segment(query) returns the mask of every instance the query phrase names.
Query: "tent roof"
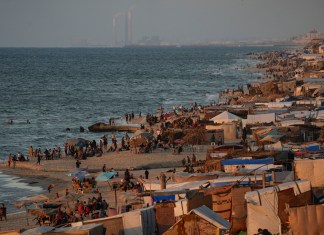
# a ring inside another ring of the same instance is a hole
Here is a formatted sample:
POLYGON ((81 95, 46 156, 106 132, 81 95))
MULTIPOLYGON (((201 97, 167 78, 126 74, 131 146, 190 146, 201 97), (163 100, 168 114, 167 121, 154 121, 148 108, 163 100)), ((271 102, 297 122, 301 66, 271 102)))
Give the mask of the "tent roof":
POLYGON ((194 213, 207 221, 217 227, 223 229, 229 229, 230 227, 230 223, 219 215, 204 205, 202 206, 197 208, 190 211, 189 214, 194 213))
POLYGON ((220 123, 225 122, 237 121, 242 119, 242 118, 227 111, 225 111, 220 114, 210 119, 212 121, 220 123))

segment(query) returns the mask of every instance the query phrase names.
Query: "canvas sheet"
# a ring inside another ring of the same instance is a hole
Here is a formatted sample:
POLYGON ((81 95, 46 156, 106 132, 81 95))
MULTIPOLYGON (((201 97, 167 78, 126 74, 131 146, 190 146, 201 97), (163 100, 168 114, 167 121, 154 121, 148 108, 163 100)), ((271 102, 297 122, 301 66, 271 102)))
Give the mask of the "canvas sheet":
POLYGON ((140 210, 135 210, 137 211, 126 212, 128 213, 123 213, 123 221, 124 231, 125 235, 141 235, 142 233, 141 215, 140 210))
POLYGON ((275 187, 270 187, 255 191, 245 193, 245 199, 247 202, 247 230, 248 234, 256 234, 259 227, 260 228, 265 228, 269 230, 273 234, 281 233, 281 223, 278 213, 278 196, 277 191, 280 191, 291 188, 294 190, 295 196, 300 194, 311 190, 310 183, 311 182, 305 180, 297 181, 280 184, 275 187))
POLYGON ((241 231, 246 231, 246 226, 247 208, 245 198, 245 193, 251 191, 251 187, 244 187, 240 188, 232 188, 232 208, 231 223, 232 227, 231 229, 231 233, 238 233, 241 231))
POLYGON ((301 159, 299 160, 295 160, 295 170, 296 178, 304 180, 309 180, 311 183, 313 187, 324 187, 324 176, 323 172, 324 166, 324 159, 311 160, 307 159, 301 159))
POLYGON ((264 123, 268 123, 275 122, 275 113, 267 113, 265 114, 257 114, 251 115, 250 113, 247 117, 246 125, 247 124, 264 123))
POLYGON ((300 207, 292 208, 289 209, 289 221, 291 230, 293 235, 300 235, 309 234, 324 235, 324 204, 319 204, 321 205, 313 205, 300 207))
POLYGON ((149 207, 147 208, 141 209, 141 215, 142 229, 143 235, 149 235, 154 234, 156 226, 155 219, 155 214, 154 207, 149 207))

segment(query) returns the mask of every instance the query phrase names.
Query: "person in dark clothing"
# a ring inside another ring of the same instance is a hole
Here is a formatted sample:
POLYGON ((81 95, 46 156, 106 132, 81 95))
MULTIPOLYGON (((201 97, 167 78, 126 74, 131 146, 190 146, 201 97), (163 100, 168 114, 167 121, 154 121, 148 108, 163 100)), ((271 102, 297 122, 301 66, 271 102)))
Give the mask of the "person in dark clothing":
POLYGON ((78 159, 76 162, 76 168, 80 168, 81 163, 78 159))
POLYGON ((149 172, 146 168, 145 175, 145 179, 148 179, 149 173, 149 172))
POLYGON ((40 165, 41 159, 41 158, 40 154, 37 154, 37 161, 36 165, 40 165))
POLYGON ((7 211, 5 210, 7 210, 3 202, 2 205, 0 208, 0 218, 1 222, 3 217, 5 220, 6 222, 7 220, 7 215, 6 217, 7 211))
POLYGON ((102 172, 106 172, 106 164, 104 164, 102 168, 102 172))

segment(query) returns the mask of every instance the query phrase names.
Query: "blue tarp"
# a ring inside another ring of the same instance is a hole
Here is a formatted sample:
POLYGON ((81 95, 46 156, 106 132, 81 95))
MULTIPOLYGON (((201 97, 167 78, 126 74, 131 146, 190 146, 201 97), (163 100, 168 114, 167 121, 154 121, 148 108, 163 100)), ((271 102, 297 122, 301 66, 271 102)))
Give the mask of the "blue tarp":
POLYGON ((166 201, 175 201, 175 195, 170 195, 166 196, 155 196, 151 197, 153 198, 153 202, 166 201))
POLYGON ((308 146, 306 147, 306 151, 322 151, 323 149, 318 145, 314 145, 312 146, 308 146))
POLYGON ((114 171, 110 172, 103 172, 98 175, 95 180, 98 181, 107 181, 112 178, 116 175, 116 172, 114 171))
POLYGON ((228 165, 242 165, 255 164, 259 164, 263 165, 266 164, 270 164, 274 163, 274 158, 265 158, 261 159, 234 159, 222 160, 221 163, 223 166, 228 165))

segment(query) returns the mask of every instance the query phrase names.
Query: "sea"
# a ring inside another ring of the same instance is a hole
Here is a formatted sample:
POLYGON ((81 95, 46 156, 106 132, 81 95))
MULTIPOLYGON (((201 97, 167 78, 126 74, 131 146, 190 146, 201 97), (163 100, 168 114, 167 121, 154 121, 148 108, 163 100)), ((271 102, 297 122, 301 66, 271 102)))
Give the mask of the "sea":
MULTIPOLYGON (((98 142, 103 133, 90 133, 86 127, 98 122, 108 122, 110 117, 119 118, 123 121, 126 113, 134 112, 137 117, 141 111, 143 116, 147 113, 156 113, 158 107, 162 107, 166 110, 171 110, 173 106, 183 105, 188 106, 195 102, 204 105, 217 102, 219 92, 226 88, 232 89, 262 77, 260 71, 243 69, 247 67, 253 67, 259 62, 250 58, 247 54, 284 49, 280 46, 254 47, 191 47, 157 48, 0 48, 0 160, 5 161, 9 153, 14 154, 20 152, 28 156, 29 145, 43 150, 52 148, 57 145, 62 147, 67 139, 80 137, 98 142), (80 125, 86 129, 85 133, 80 133, 80 125), (11 119, 14 124, 9 124, 11 119)), ((12 197, 17 189, 17 182, 0 173, 0 202, 12 197), (13 191, 8 197, 8 187, 11 183, 13 191)), ((25 195, 35 193, 34 189, 28 187, 23 189, 25 195)), ((116 138, 120 138, 125 133, 118 133, 116 138)))

